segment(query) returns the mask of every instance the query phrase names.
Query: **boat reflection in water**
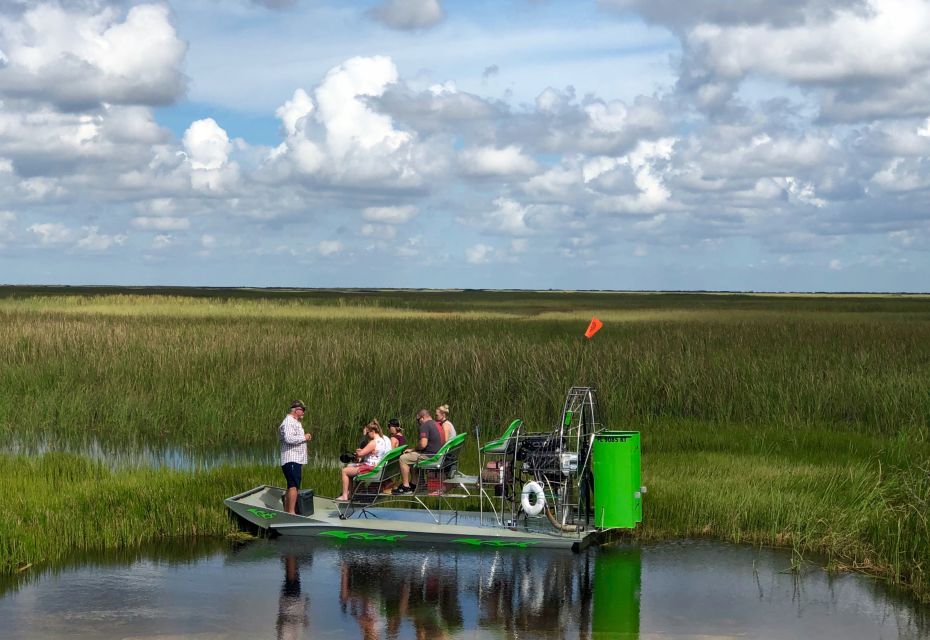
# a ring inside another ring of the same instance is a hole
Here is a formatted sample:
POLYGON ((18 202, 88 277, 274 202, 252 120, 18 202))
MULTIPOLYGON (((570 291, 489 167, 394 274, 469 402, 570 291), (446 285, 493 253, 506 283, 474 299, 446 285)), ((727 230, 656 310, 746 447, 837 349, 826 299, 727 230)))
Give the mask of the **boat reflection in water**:
MULTIPOLYGON (((419 553, 407 551, 362 549, 345 546, 338 549, 338 603, 347 628, 353 619, 364 639, 407 637, 438 639, 475 636, 476 629, 489 636, 552 637, 583 638, 601 637, 638 638, 639 629, 639 601, 641 561, 640 549, 605 550, 580 556, 573 554, 529 554, 517 551, 473 552, 435 548, 419 553)), ((277 624, 279 638, 297 638, 307 628, 306 600, 300 596, 299 569, 312 558, 305 552, 284 554, 285 575, 277 624)), ((332 617, 332 611, 314 611, 309 616, 332 617)))
POLYGON ((55 567, 0 578, 0 637, 30 640, 65 637, 81 640, 116 640, 121 638, 220 637, 230 640, 276 637, 289 640, 310 637, 406 639, 563 638, 586 639, 655 637, 672 638, 714 637, 870 639, 879 638, 930 638, 930 610, 889 590, 879 582, 858 575, 829 574, 814 566, 791 572, 792 555, 784 552, 706 541, 680 541, 575 554, 532 549, 395 548, 390 542, 332 541, 325 544, 281 538, 231 547, 220 542, 191 545, 161 545, 125 552, 81 556, 55 567))
POLYGON ((308 612, 309 600, 307 596, 301 592, 301 587, 298 556, 291 554, 282 557, 285 574, 279 600, 277 624, 277 640, 295 640, 301 637, 303 629, 309 626, 308 612))

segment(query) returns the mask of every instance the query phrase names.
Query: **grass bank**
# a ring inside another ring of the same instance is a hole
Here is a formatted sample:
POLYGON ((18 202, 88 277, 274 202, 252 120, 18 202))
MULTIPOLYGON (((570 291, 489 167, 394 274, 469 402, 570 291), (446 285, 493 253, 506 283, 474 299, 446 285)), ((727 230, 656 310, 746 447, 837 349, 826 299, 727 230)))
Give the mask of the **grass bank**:
POLYGON ((729 443, 716 449, 700 445, 652 452, 644 458, 644 476, 649 488, 641 537, 648 540, 681 537, 712 537, 730 541, 791 548, 800 556, 811 553, 826 558, 828 569, 865 571, 911 590, 924 602, 930 602, 930 459, 926 437, 900 438, 892 442, 862 438, 852 441, 837 432, 812 430, 805 439, 795 440, 775 431, 757 435, 766 443, 753 447, 740 446, 742 428, 722 430, 729 443))
MULTIPOLYGON (((275 427, 293 396, 306 400, 316 455, 333 459, 370 417, 400 416, 409 426, 415 409, 448 401, 460 431, 478 423, 489 436, 513 417, 522 417, 534 431, 547 429, 557 420, 565 390, 574 383, 597 386, 608 426, 642 430, 645 477, 650 486, 644 537, 704 535, 825 553, 832 566, 868 570, 907 586, 929 601, 930 514, 930 298, 911 296, 785 296, 504 292, 240 291, 66 291, 0 288, 0 437, 21 446, 86 452, 91 444, 121 452, 162 447, 198 453, 206 460, 229 451, 275 456, 275 427), (580 338, 588 318, 596 313, 607 325, 592 342, 580 338)), ((0 507, 13 516, 0 525, 0 565, 9 568, 25 562, 53 560, 69 549, 121 547, 164 536, 217 535, 229 530, 220 499, 250 486, 278 479, 274 466, 227 466, 191 472, 129 467, 115 474, 107 464, 56 454, 40 458, 2 457, 0 507), (31 542, 25 531, 49 531, 31 542)), ((335 490, 336 473, 330 467, 309 480, 323 493, 335 490)), ((471 442, 462 464, 472 464, 476 456, 471 442)))
POLYGON ((222 536, 236 529, 222 509, 222 499, 254 484, 277 479, 271 468, 224 467, 198 472, 148 468, 114 471, 104 463, 69 454, 56 453, 35 457, 0 455, 0 513, 0 570, 12 572, 31 564, 54 563, 76 552, 106 549, 119 550, 162 539, 222 536))

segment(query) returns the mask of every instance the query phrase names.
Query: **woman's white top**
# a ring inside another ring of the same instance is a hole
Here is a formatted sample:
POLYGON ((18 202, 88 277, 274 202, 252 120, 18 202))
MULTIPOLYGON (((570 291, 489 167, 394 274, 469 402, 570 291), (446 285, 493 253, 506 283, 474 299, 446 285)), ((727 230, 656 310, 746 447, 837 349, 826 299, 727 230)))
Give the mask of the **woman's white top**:
POLYGON ((377 466, 386 453, 391 450, 391 440, 386 436, 380 436, 374 440, 375 444, 375 449, 372 453, 367 455, 364 460, 364 463, 373 466, 377 466))

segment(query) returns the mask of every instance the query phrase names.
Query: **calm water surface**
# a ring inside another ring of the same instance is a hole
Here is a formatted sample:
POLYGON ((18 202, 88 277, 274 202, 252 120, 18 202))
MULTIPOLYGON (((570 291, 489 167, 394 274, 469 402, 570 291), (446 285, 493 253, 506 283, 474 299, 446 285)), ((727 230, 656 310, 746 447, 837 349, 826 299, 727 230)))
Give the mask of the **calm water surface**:
POLYGON ((843 638, 930 638, 929 613, 889 593, 873 580, 857 575, 830 576, 815 567, 789 574, 790 556, 783 552, 705 542, 670 543, 596 551, 580 555, 565 552, 471 551, 439 547, 414 551, 372 545, 261 540, 234 548, 211 543, 194 546, 153 547, 137 552, 79 559, 54 571, 28 575, 0 584, 0 638, 161 638, 231 639, 238 638, 419 638, 439 640, 458 638, 843 638))

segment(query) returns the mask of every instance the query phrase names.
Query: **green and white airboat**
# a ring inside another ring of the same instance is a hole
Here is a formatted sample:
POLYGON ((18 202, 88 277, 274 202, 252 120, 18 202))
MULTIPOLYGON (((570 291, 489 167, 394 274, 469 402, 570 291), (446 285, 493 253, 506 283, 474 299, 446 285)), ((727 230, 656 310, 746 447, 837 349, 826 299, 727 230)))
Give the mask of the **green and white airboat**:
POLYGON ((459 471, 459 453, 471 434, 463 433, 448 441, 436 455, 417 464, 420 479, 414 494, 392 495, 390 487, 399 485, 401 446, 389 452, 371 472, 355 477, 350 501, 338 501, 318 496, 302 501, 301 516, 282 511, 284 489, 263 485, 224 500, 229 510, 251 525, 272 534, 351 540, 388 544, 437 543, 476 547, 554 548, 578 550, 610 538, 611 534, 633 529, 642 519, 642 497, 639 432, 608 429, 598 421, 596 391, 590 387, 572 387, 568 392, 558 426, 547 432, 530 432, 521 420, 513 420, 496 440, 478 444, 479 472, 472 476, 459 471))

